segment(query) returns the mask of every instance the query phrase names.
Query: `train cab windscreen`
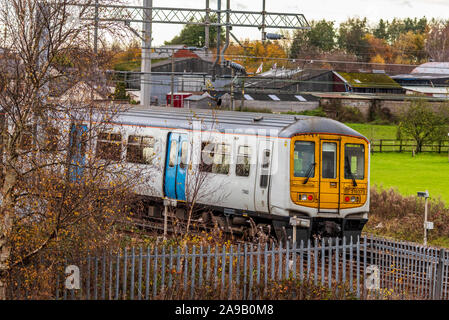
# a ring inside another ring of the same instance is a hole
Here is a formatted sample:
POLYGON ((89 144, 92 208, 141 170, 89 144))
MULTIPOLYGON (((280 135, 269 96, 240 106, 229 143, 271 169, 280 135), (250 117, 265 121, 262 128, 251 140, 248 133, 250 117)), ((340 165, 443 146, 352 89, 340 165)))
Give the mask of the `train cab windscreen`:
POLYGON ((364 145, 360 144, 345 144, 345 156, 344 154, 345 160, 345 179, 351 179, 353 178, 357 180, 363 180, 365 171, 365 150, 364 145))
POLYGON ((307 141, 296 141, 294 151, 294 177, 304 177, 308 176, 310 177, 314 177, 314 172, 311 172, 313 165, 315 162, 315 143, 307 141))

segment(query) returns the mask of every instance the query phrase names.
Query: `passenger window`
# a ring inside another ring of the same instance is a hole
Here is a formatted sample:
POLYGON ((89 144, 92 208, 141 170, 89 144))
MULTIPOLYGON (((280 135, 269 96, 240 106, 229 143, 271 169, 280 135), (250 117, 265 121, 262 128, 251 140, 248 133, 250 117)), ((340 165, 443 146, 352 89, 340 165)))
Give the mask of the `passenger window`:
POLYGON ((212 165, 214 157, 214 152, 215 144, 213 143, 207 142, 203 142, 202 145, 201 163, 200 167, 200 171, 207 172, 212 172, 212 165))
POLYGON ((176 140, 172 140, 171 143, 170 148, 169 163, 169 167, 173 167, 176 165, 177 161, 178 148, 177 147, 177 142, 176 140))
POLYGON ((248 177, 250 173, 250 169, 251 149, 249 146, 239 146, 238 150, 236 168, 236 175, 239 176, 248 177))
POLYGON ((57 151, 58 147, 59 131, 57 128, 53 127, 50 127, 46 128, 46 143, 45 150, 43 151, 49 152, 53 152, 57 151))
POLYGON ((263 158, 261 166, 262 168, 262 172, 260 178, 260 187, 262 188, 266 188, 268 185, 269 176, 268 174, 269 170, 270 158, 270 150, 267 149, 263 151, 263 158))
POLYGON ((27 151, 31 150, 33 142, 33 126, 31 125, 26 125, 21 133, 20 140, 20 147, 22 150, 27 151))
POLYGON ((353 178, 357 180, 364 180, 365 158, 365 154, 364 145, 360 144, 345 144, 345 179, 351 179, 353 178))
POLYGON ((129 162, 134 163, 147 164, 151 163, 152 159, 154 155, 154 144, 155 138, 148 136, 144 136, 130 135, 128 138, 127 152, 126 157, 126 161, 129 162))
POLYGON ((117 133, 113 133, 101 132, 98 136, 97 141, 96 152, 96 156, 101 159, 117 161, 121 161, 121 156, 122 138, 121 134, 117 133))
POLYGON ((181 147, 181 159, 180 166, 183 170, 185 168, 188 162, 188 143, 187 141, 183 141, 181 147))
POLYGON ((332 143, 324 142, 322 146, 322 177, 332 179, 336 178, 336 157, 337 145, 336 143, 332 143))
POLYGON ((202 142, 202 154, 200 170, 204 172, 208 172, 222 174, 228 174, 230 165, 230 146, 225 144, 219 144, 206 142, 202 142))
POLYGON ((294 148, 294 177, 307 177, 311 178, 315 176, 314 164, 315 162, 315 143, 307 141, 296 141, 294 148))
POLYGON ((229 173, 230 161, 230 146, 226 144, 216 144, 215 146, 214 159, 212 167, 212 172, 214 173, 223 174, 227 174, 229 173))

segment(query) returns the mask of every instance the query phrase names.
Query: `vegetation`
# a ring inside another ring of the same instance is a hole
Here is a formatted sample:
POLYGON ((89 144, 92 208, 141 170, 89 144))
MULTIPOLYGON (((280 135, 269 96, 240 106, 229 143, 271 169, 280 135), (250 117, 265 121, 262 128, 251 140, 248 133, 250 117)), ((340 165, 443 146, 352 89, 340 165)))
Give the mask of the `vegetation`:
POLYGON ((424 100, 414 100, 409 107, 401 114, 400 119, 399 127, 401 131, 410 136, 416 141, 416 152, 418 153, 422 151, 422 147, 424 143, 431 143, 439 140, 443 140, 447 134, 448 130, 447 122, 449 118, 447 108, 442 107, 437 111, 432 110, 426 103, 424 100))
POLYGON ((344 123, 348 126, 357 131, 366 137, 370 140, 389 139, 397 139, 397 125, 380 125, 365 123, 344 123))
MULTIPOLYGON (((165 45, 182 44, 187 46, 204 47, 205 45, 205 30, 204 26, 196 25, 185 25, 181 31, 179 35, 175 36, 172 40, 163 42, 165 45)), ((216 47, 217 27, 211 26, 209 29, 210 47, 216 47)), ((217 15, 210 15, 210 22, 217 22, 217 15)), ((221 39, 224 39, 225 35, 224 32, 224 28, 221 28, 221 39)))
POLYGON ((447 55, 447 42, 440 39, 449 39, 449 22, 433 19, 429 22, 426 18, 416 19, 418 18, 395 19, 388 21, 381 19, 371 27, 366 18, 350 18, 335 28, 333 22, 324 20, 311 22, 311 31, 298 30, 293 35, 293 42, 289 52, 290 58, 321 59, 332 59, 338 57, 343 53, 345 58, 353 61, 379 63, 379 64, 390 63, 415 64, 422 63, 431 58, 435 61, 446 61, 447 55))
POLYGON ((441 199, 449 203, 449 190, 447 187, 447 182, 449 178, 449 169, 448 154, 425 153, 419 154, 414 157, 409 153, 374 153, 371 157, 371 174, 370 172, 371 185, 381 186, 386 188, 393 187, 399 192, 404 195, 415 195, 417 191, 428 190, 432 198, 436 198, 441 197, 441 199))
POLYGON ((259 41, 252 41, 246 40, 242 42, 243 47, 236 44, 231 44, 226 51, 225 58, 233 61, 244 66, 246 69, 247 73, 255 73, 261 64, 263 63, 262 72, 269 70, 276 64, 277 69, 284 66, 288 66, 288 62, 285 60, 281 60, 287 58, 287 54, 284 48, 277 42, 267 41, 263 43, 259 41), (274 58, 279 58, 280 60, 274 58))
MULTIPOLYGON (((415 196, 403 196, 394 188, 386 189, 375 187, 371 187, 370 217, 368 222, 365 227, 364 231, 378 235, 392 237, 398 239, 422 243, 423 239, 424 200, 415 196)), ((428 232, 428 242, 433 245, 449 247, 449 208, 446 207, 445 203, 438 198, 431 198, 429 204, 428 221, 434 222, 434 229, 428 232)))
POLYGON ((283 114, 296 115, 303 115, 312 116, 325 117, 327 116, 325 112, 324 112, 322 108, 318 108, 311 110, 307 110, 300 112, 289 111, 287 112, 282 112, 283 114))
MULTIPOLYGON (((24 289, 31 289, 36 278, 40 281, 43 296, 48 288, 48 279, 55 271, 54 266, 75 252, 79 253, 115 245, 117 239, 114 224, 117 218, 129 212, 132 190, 136 183, 133 179, 143 179, 140 173, 126 172, 122 166, 99 158, 93 146, 97 133, 109 129, 108 124, 123 107, 93 103, 89 96, 78 92, 69 97, 52 100, 48 97, 48 87, 56 81, 76 82, 82 79, 101 89, 103 82, 98 80, 107 68, 93 53, 88 42, 89 22, 77 24, 70 19, 75 1, 61 0, 50 5, 38 0, 0 0, 0 22, 5 28, 5 51, 10 53, 2 56, 0 66, 0 103, 3 113, 0 122, 2 157, 0 167, 0 301, 6 298, 12 274, 22 273, 24 289), (70 60, 70 70, 57 71, 63 56, 70 60), (51 267, 45 269, 40 260, 47 261, 51 267)), ((112 32, 121 30, 100 22, 101 30, 112 32)))

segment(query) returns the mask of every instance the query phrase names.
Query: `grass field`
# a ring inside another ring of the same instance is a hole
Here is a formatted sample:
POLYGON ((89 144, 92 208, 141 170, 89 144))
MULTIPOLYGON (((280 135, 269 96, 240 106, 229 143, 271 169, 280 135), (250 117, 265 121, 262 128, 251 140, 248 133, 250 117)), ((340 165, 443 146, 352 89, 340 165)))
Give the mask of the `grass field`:
POLYGON ((384 188, 395 187, 402 195, 416 195, 416 191, 421 191, 428 190, 432 198, 440 198, 449 205, 449 163, 447 154, 439 154, 433 153, 419 154, 414 157, 409 153, 376 153, 371 156, 371 185, 383 186, 384 188))
POLYGON ((396 139, 397 125, 374 125, 370 124, 352 123, 344 123, 348 126, 357 131, 366 137, 370 140, 389 139, 396 139))

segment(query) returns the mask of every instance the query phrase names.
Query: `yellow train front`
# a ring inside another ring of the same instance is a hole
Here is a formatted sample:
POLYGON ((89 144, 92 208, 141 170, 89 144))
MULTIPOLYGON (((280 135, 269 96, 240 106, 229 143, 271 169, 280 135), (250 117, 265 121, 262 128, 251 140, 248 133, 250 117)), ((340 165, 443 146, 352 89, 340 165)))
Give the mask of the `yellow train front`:
POLYGON ((288 202, 290 220, 288 228, 283 223, 272 221, 278 238, 288 237, 292 236, 293 229, 292 225, 296 225, 296 241, 317 237, 344 237, 348 240, 357 238, 368 220, 369 202, 369 185, 370 145, 368 140, 362 135, 341 123, 330 119, 320 118, 303 119, 280 134, 290 139, 289 162, 285 167, 289 169, 289 184, 290 192, 288 202))

